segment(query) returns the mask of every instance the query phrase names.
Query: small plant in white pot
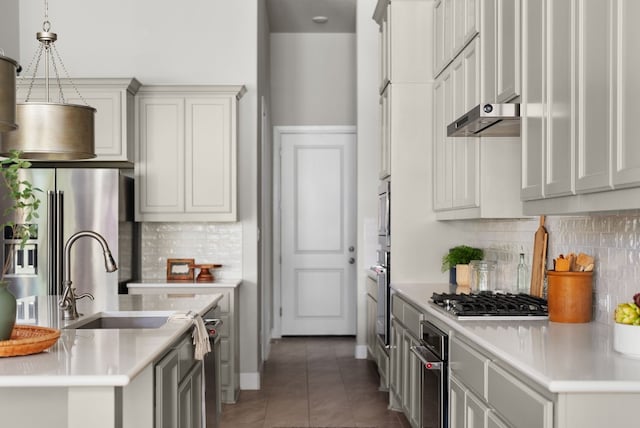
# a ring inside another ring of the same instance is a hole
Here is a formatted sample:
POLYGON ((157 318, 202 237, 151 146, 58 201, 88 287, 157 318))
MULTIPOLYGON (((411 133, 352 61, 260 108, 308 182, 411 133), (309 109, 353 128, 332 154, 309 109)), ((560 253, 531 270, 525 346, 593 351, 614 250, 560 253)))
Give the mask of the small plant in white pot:
MULTIPOLYGON (((36 188, 27 180, 22 180, 20 176, 20 170, 29 168, 32 163, 20 158, 21 152, 12 150, 9 157, 0 161, 0 171, 5 187, 0 191, 4 198, 10 199, 11 203, 2 215, 9 220, 0 225, 0 232, 6 235, 5 230, 9 232, 13 240, 19 241, 18 245, 21 250, 35 232, 35 225, 31 224, 33 220, 38 218, 38 210, 40 202, 36 194, 40 189, 36 188)), ((3 262, 0 274, 0 340, 8 340, 15 324, 16 312, 16 298, 7 290, 8 283, 4 278, 13 263, 13 247, 3 262)))

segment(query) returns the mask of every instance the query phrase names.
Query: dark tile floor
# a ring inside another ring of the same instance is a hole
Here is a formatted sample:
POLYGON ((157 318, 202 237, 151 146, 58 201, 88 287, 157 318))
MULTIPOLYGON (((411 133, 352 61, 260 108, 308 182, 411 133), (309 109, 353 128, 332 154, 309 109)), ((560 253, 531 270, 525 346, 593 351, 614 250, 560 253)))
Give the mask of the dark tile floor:
POLYGON ((273 341, 269 358, 265 364, 262 389, 258 391, 241 391, 238 403, 223 405, 221 428, 325 427, 349 427, 406 428, 410 426, 402 414, 387 410, 388 393, 378 391, 379 380, 374 362, 354 359, 355 340, 351 338, 335 337, 295 338, 273 341))

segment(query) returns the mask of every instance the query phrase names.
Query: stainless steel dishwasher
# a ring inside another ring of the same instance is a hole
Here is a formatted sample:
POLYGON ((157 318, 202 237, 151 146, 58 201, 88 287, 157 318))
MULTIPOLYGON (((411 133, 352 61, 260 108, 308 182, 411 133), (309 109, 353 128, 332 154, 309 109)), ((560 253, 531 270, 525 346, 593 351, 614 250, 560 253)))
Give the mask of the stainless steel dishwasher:
POLYGON ((219 422, 222 409, 221 404, 220 369, 220 329, 222 325, 221 319, 203 319, 208 332, 211 348, 211 352, 207 353, 204 359, 204 374, 205 378, 204 387, 204 415, 206 428, 216 428, 220 425, 219 422))

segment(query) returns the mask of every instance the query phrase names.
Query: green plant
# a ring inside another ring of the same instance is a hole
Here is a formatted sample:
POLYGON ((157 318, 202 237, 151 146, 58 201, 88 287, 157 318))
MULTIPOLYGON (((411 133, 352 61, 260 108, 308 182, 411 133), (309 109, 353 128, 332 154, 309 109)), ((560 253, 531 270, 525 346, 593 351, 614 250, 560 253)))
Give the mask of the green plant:
MULTIPOLYGON (((23 248, 27 242, 36 232, 36 226, 31 222, 39 217, 37 212, 40 205, 40 201, 36 193, 42 190, 35 187, 27 180, 21 180, 20 175, 20 170, 29 168, 32 163, 20 158, 21 151, 12 150, 7 158, 0 161, 0 170, 6 190, 4 197, 12 200, 12 203, 4 210, 4 215, 8 220, 4 223, 0 224, 0 231, 4 232, 7 228, 11 228, 11 234, 14 240, 20 240, 19 248, 23 248)), ((2 280, 7 272, 11 263, 12 257, 7 257, 3 264, 0 280, 2 280)))
POLYGON ((484 253, 482 249, 472 247, 464 245, 460 245, 450 249, 448 253, 443 256, 442 261, 442 272, 445 272, 450 269, 455 267, 458 264, 467 264, 473 260, 482 260, 484 253))

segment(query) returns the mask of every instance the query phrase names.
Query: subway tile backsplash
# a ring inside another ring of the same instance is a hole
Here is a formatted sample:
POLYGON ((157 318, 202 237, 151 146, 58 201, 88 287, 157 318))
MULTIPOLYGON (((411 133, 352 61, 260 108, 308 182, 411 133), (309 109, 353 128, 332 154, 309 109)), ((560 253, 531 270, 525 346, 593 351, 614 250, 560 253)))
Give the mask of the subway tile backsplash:
POLYGON ((162 281, 166 280, 166 262, 168 258, 194 258, 195 262, 203 264, 210 263, 223 264, 222 268, 216 269, 213 273, 217 279, 236 279, 242 277, 242 223, 236 223, 223 224, 217 223, 154 223, 141 223, 142 245, 142 279, 162 281))
MULTIPOLYGON (((635 293, 640 292, 640 211, 628 211, 619 213, 572 217, 560 216, 547 216, 545 226, 549 234, 548 245, 548 268, 553 269, 552 259, 560 254, 583 252, 595 256, 594 289, 594 310, 595 320, 604 323, 613 323, 613 311, 618 303, 630 301, 635 293)), ((485 249, 485 259, 495 260, 498 264, 497 287, 514 290, 519 253, 523 250, 530 274, 534 234, 539 225, 539 218, 515 220, 485 220, 456 222, 469 234, 469 244, 485 249)))

